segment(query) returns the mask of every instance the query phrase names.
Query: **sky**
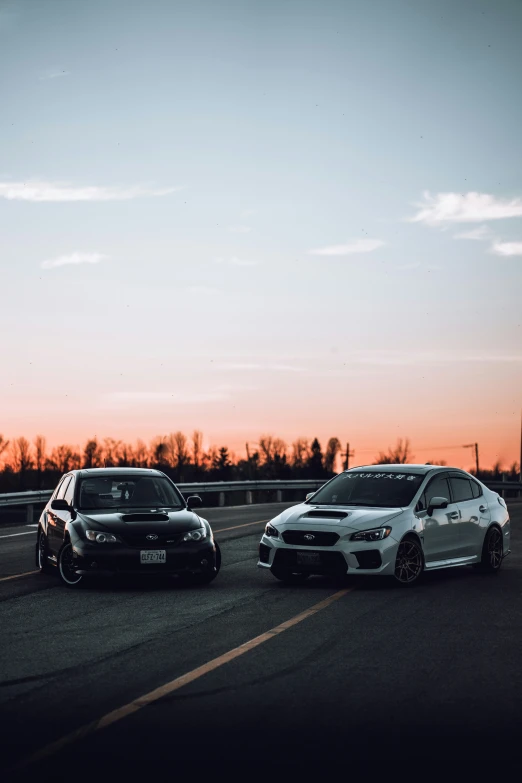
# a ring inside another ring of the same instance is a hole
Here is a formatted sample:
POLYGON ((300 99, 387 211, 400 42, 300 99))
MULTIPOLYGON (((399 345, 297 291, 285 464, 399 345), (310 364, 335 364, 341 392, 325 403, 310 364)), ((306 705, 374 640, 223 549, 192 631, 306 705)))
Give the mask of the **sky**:
POLYGON ((0 432, 6 437, 45 435, 49 444, 79 444, 91 436, 147 440, 168 432, 202 430, 206 446, 227 444, 240 456, 265 433, 286 439, 337 436, 354 451, 353 464, 365 464, 399 437, 409 437, 417 462, 439 459, 464 468, 474 464, 469 443, 478 442, 482 466, 519 460, 522 395, 522 100, 522 3, 518 0, 151 0, 0 0, 0 432))

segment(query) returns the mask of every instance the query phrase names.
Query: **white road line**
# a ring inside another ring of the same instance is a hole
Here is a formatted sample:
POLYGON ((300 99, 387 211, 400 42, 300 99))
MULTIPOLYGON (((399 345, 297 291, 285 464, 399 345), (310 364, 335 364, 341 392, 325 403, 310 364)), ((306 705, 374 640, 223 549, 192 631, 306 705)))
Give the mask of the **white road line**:
POLYGON ((0 536, 0 539, 5 538, 21 536, 26 535, 34 535, 34 531, 27 531, 21 533, 11 534, 0 536))

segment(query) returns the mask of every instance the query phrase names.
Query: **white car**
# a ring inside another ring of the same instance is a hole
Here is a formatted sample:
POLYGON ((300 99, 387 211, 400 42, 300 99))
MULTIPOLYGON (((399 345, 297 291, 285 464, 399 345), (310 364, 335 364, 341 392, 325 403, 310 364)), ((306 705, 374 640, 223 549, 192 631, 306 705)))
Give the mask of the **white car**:
POLYGON ((457 566, 472 565, 485 572, 497 572, 510 549, 510 519, 504 500, 467 472, 458 469, 427 465, 389 464, 354 468, 337 475, 299 505, 287 509, 268 523, 261 541, 258 566, 270 570, 275 577, 285 582, 300 582, 312 574, 345 575, 380 575, 393 577, 402 585, 414 585, 425 571, 457 566))

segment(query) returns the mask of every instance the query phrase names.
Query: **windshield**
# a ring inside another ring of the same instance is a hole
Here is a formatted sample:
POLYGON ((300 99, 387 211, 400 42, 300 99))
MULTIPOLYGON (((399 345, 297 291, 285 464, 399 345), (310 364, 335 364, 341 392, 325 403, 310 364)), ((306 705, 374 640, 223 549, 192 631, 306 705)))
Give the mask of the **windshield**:
POLYGON ((84 510, 128 507, 133 508, 181 508, 185 505, 181 496, 172 484, 165 477, 151 476, 120 476, 116 477, 99 477, 82 479, 80 483, 78 508, 84 510))
POLYGON ((351 505, 377 507, 400 507, 409 505, 415 495, 425 476, 405 473, 385 472, 359 472, 341 473, 325 486, 317 491, 313 497, 308 502, 312 504, 331 505, 351 505))

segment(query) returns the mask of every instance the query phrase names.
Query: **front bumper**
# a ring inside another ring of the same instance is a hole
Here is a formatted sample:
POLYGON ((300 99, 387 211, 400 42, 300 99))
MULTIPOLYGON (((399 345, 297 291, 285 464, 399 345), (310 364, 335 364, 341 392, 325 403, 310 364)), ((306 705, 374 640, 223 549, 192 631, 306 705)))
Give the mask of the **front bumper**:
POLYGON ((102 576, 124 574, 128 575, 189 574, 207 572, 216 568, 216 549, 214 543, 207 541, 200 542, 187 542, 182 545, 157 547, 166 551, 166 563, 151 563, 141 564, 140 559, 140 548, 132 547, 120 544, 98 544, 80 541, 73 544, 73 555, 78 575, 97 575, 102 576))
POLYGON ((369 542, 358 542, 343 538, 333 546, 311 547, 285 544, 282 540, 263 535, 259 547, 259 556, 258 567, 270 569, 274 567, 288 569, 294 572, 316 574, 393 575, 399 542, 390 537, 381 541, 369 542), (299 558, 298 553, 319 555, 315 558, 299 558), (318 562, 309 563, 301 562, 306 559, 316 560, 318 562))

